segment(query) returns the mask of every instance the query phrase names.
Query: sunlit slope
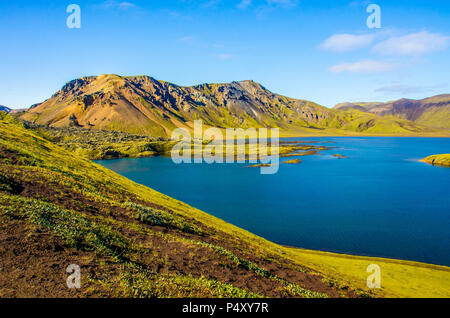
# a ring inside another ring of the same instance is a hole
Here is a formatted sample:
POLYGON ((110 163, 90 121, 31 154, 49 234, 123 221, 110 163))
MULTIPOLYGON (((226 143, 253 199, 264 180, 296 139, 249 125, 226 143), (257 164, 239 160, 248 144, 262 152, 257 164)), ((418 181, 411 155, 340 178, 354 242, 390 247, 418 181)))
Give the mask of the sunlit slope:
POLYGON ((422 160, 421 161, 434 165, 441 166, 450 167, 450 154, 441 154, 437 155, 432 155, 422 160))
POLYGON ((85 77, 71 81, 49 99, 32 107, 21 116, 22 119, 36 123, 59 127, 75 126, 94 129, 117 130, 135 134, 147 134, 167 137, 177 127, 192 129, 194 120, 202 119, 204 125, 221 128, 278 127, 284 132, 294 134, 344 134, 352 133, 415 134, 422 133, 430 135, 439 131, 404 121, 395 121, 359 112, 352 113, 329 109, 309 101, 289 98, 271 92, 258 83, 251 81, 234 82, 227 84, 206 84, 189 87, 185 87, 154 79, 147 76, 134 76, 124 77, 116 75, 101 75, 96 77, 85 77))
POLYGON ((338 277, 340 281, 345 281, 357 287, 364 288, 368 277, 367 268, 370 264, 375 264, 379 266, 381 271, 381 290, 379 290, 380 295, 387 297, 441 298, 446 298, 450 297, 450 268, 446 267, 406 261, 363 257, 297 249, 292 249, 293 258, 305 265, 334 277, 338 277))
POLYGON ((0 280, 1 296, 44 297, 257 297, 343 297, 366 296, 450 296, 447 288, 450 275, 449 268, 407 262, 392 262, 388 260, 349 257, 333 254, 325 254, 279 246, 162 194, 127 179, 59 147, 18 123, 4 113, 0 113, 0 264, 3 271, 0 280), (65 267, 75 262, 83 268, 82 290, 72 293, 65 285, 65 267), (369 291, 365 285, 367 274, 364 267, 370 263, 380 264, 382 271, 382 290, 369 291), (400 288, 406 281, 408 288, 400 288))
POLYGON ((343 110, 356 110, 371 113, 380 116, 391 116, 404 119, 409 120, 424 126, 445 129, 450 129, 450 94, 443 94, 420 100, 404 99, 386 103, 345 103, 336 105, 334 109, 343 110))

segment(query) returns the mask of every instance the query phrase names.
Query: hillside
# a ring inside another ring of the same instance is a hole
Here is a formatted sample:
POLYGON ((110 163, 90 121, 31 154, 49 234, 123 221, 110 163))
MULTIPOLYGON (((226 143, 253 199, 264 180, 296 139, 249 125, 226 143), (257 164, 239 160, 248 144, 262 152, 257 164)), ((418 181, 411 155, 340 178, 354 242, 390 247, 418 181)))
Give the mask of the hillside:
POLYGON ((10 113, 11 111, 11 109, 5 106, 0 105, 0 111, 5 111, 3 112, 10 113))
POLYGON ((449 297, 450 270, 446 267, 411 262, 340 255, 289 248, 274 244, 189 206, 127 179, 59 147, 3 112, 0 120, 0 297, 261 297, 355 297, 359 296, 420 297, 449 297), (383 289, 369 292, 366 286, 366 267, 375 262, 389 273, 383 279, 383 289), (65 286, 66 266, 76 263, 82 267, 82 289, 78 291, 70 290, 65 286), (401 282, 409 284, 406 290, 401 282))
POLYGON ((194 120, 202 119, 205 125, 222 128, 235 127, 278 127, 288 135, 317 134, 353 134, 357 133, 378 134, 433 134, 439 131, 403 119, 382 117, 359 111, 345 112, 326 108, 309 101, 294 99, 272 93, 256 82, 250 81, 235 82, 228 84, 206 84, 189 87, 184 87, 157 80, 147 76, 124 77, 116 75, 101 75, 96 77, 85 77, 71 81, 49 99, 40 104, 35 105, 21 115, 22 119, 35 123, 55 127, 79 127, 122 131, 134 134, 145 134, 155 136, 168 137, 173 129, 180 127, 191 129, 194 120))
POLYGON ((450 129, 450 94, 445 94, 419 100, 401 99, 396 101, 385 103, 344 103, 336 105, 334 109, 343 110, 356 110, 371 113, 380 116, 392 116, 399 118, 406 119, 425 126, 439 128, 450 129))

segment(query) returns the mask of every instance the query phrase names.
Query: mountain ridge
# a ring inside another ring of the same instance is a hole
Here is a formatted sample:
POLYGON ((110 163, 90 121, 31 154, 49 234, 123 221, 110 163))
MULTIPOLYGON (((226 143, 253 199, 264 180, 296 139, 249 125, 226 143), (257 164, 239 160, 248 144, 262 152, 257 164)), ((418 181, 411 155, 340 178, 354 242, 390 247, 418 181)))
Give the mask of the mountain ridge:
POLYGON ((315 134, 329 131, 334 134, 345 133, 371 133, 402 134, 435 133, 434 129, 399 118, 392 119, 361 111, 345 111, 330 109, 310 101, 291 98, 271 92, 259 83, 249 80, 227 83, 208 83, 191 86, 181 86, 164 81, 157 80, 149 76, 121 76, 113 74, 105 74, 98 76, 89 76, 70 81, 43 103, 34 105, 21 115, 22 119, 36 123, 56 127, 77 126, 87 128, 124 131, 130 133, 144 134, 167 137, 177 127, 192 129, 194 120, 202 119, 205 126, 225 128, 275 127, 287 132, 315 134))
POLYGON ((384 103, 380 102, 376 102, 362 103, 358 102, 354 103, 345 103, 337 104, 334 109, 347 111, 350 110, 356 110, 371 113, 380 116, 393 116, 399 118, 406 119, 429 127, 449 129, 450 127, 450 94, 442 94, 417 100, 404 98, 394 101, 384 103))

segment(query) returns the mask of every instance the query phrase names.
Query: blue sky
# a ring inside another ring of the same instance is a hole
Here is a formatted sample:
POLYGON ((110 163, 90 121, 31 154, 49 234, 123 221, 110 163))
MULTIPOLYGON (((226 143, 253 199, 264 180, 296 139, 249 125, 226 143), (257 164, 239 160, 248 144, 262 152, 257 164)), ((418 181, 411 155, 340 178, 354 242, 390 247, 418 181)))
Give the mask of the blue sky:
POLYGON ((182 85, 250 79, 259 82, 272 91, 291 97, 311 100, 329 107, 343 101, 384 101, 402 98, 420 98, 450 92, 450 1, 378 0, 370 1, 336 0, 157 0, 31 1, 2 1, 0 3, 0 104, 15 108, 24 108, 48 98, 68 81, 82 76, 112 73, 123 75, 147 75, 182 85), (365 10, 371 2, 381 7, 381 29, 368 29, 366 22, 369 15, 365 10), (69 29, 66 25, 68 14, 65 9, 71 4, 78 4, 81 8, 81 29, 69 29))

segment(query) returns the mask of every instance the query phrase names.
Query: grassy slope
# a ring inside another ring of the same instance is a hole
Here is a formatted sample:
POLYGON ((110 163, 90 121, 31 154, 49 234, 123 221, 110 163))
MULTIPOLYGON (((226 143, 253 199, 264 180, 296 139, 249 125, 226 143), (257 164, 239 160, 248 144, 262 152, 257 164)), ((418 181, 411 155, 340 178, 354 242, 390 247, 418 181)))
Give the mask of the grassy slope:
POLYGON ((420 100, 408 100, 404 99, 385 103, 345 103, 336 105, 333 109, 351 111, 356 110, 370 113, 388 115, 411 120, 418 124, 425 126, 443 130, 444 131, 450 129, 450 95, 445 94, 431 97, 420 100))
MULTIPOLYGON (((356 295, 351 290, 364 293, 367 274, 364 269, 368 264, 377 263, 382 267, 382 289, 375 292, 376 296, 450 297, 447 287, 450 282, 450 268, 415 263, 347 256, 288 248, 274 244, 164 195, 129 180, 85 159, 79 158, 23 127, 8 116, 0 115, 0 222, 2 237, 1 262, 12 262, 0 264, 4 271, 8 266, 21 268, 34 259, 39 259, 39 269, 50 265, 44 261, 49 255, 55 258, 70 252, 71 257, 61 259, 67 263, 76 258, 91 269, 89 275, 83 277, 83 286, 89 286, 78 296, 165 297, 250 297, 256 296, 287 297, 349 296, 356 295), (6 248, 8 241, 13 244, 14 254, 6 248), (22 241, 28 242, 22 252, 18 251, 22 241), (30 253, 28 261, 21 261, 21 255, 30 253), (51 247, 35 248, 45 243, 51 247), (9 235, 8 229, 14 229, 9 235)), ((12 290, 10 295, 29 295, 34 287, 25 284, 35 284, 40 287, 55 274, 53 269, 44 280, 36 283, 34 275, 17 287, 23 279, 8 276, 6 282, 0 280, 0 291, 12 290)), ((48 295, 59 295, 55 286, 50 284, 48 295)))
POLYGON ((440 107, 432 107, 426 110, 416 121, 418 123, 430 127, 434 127, 441 128, 450 129, 450 105, 446 106, 440 107))
POLYGON ((443 166, 450 167, 450 154, 441 154, 437 155, 433 155, 423 159, 422 161, 433 165, 443 166))

